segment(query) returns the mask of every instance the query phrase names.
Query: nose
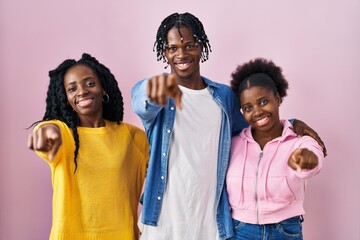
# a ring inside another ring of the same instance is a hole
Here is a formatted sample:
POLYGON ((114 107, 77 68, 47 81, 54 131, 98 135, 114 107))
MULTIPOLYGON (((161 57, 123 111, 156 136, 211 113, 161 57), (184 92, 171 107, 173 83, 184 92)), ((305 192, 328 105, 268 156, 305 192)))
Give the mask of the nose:
POLYGON ((177 50, 177 57, 181 58, 182 57, 186 55, 187 51, 186 47, 179 47, 177 50))
POLYGON ((78 89, 77 95, 80 96, 85 95, 89 92, 88 91, 84 86, 83 88, 82 86, 78 88, 78 89))
POLYGON ((260 116, 261 115, 263 111, 261 107, 256 105, 253 107, 254 116, 260 116))

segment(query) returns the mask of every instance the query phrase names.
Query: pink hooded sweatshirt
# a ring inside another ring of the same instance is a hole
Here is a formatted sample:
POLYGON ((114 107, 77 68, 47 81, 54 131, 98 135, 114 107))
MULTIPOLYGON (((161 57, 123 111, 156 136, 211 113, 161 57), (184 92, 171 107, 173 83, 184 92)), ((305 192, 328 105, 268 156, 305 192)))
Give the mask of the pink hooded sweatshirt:
POLYGON ((237 220, 248 223, 255 224, 266 224, 277 223, 289 218, 301 215, 305 213, 303 205, 307 181, 307 178, 316 175, 320 171, 324 157, 322 149, 315 140, 307 136, 299 137, 293 132, 291 123, 286 120, 281 120, 283 127, 283 132, 281 136, 267 143, 262 150, 251 134, 251 127, 244 129, 239 135, 232 138, 231 157, 226 179, 230 205, 232 210, 232 217, 237 220), (303 170, 299 172, 292 169, 288 166, 288 160, 292 152, 298 148, 307 148, 316 154, 318 158, 318 166, 311 170, 303 170))

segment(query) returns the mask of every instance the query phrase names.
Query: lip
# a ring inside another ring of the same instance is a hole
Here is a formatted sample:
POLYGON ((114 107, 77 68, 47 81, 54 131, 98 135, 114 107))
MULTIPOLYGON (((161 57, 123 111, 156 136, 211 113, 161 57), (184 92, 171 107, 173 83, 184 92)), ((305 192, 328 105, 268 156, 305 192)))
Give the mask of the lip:
POLYGON ((184 61, 174 62, 174 64, 178 70, 179 69, 181 71, 187 70, 191 65, 193 61, 191 60, 187 61, 184 61))
POLYGON ((85 108, 90 106, 94 100, 96 98, 92 97, 83 97, 85 98, 81 98, 75 99, 74 103, 76 103, 74 104, 80 108, 85 108))
POLYGON ((92 100, 95 98, 91 97, 85 97, 87 98, 83 98, 75 99, 75 104, 79 104, 77 103, 88 100, 92 100))
POLYGON ((266 115, 259 117, 253 120, 253 124, 257 125, 255 126, 260 126, 260 127, 265 125, 269 122, 270 118, 270 115, 266 115))

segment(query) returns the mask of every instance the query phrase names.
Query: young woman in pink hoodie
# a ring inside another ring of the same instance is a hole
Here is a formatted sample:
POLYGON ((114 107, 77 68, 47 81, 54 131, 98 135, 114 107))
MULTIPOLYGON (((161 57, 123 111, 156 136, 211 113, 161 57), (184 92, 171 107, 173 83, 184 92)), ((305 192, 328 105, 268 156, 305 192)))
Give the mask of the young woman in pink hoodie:
POLYGON ((238 97, 243 115, 250 126, 232 139, 232 149, 231 158, 226 180, 234 227, 234 235, 232 239, 249 240, 253 239, 302 240, 302 225, 304 210, 303 205, 307 179, 319 173, 324 158, 322 149, 314 139, 308 136, 299 137, 295 134, 289 121, 279 119, 279 107, 288 87, 288 83, 282 73, 282 69, 270 61, 263 59, 256 59, 238 67, 232 75, 231 87, 238 97))

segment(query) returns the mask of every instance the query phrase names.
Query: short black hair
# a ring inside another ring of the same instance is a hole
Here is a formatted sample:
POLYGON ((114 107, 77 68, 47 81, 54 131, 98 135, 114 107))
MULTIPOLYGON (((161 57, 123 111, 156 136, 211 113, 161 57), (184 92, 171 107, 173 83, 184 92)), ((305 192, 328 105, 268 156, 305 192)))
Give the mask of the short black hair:
POLYGON ((278 93, 281 99, 287 95, 288 82, 283 75, 281 67, 275 65, 271 60, 267 60, 263 58, 257 58, 244 64, 238 66, 235 71, 231 74, 232 78, 230 85, 233 91, 237 96, 239 98, 242 92, 252 86, 259 86, 264 87, 274 92, 274 94, 278 93))
POLYGON ((117 122, 118 125, 123 119, 123 114, 124 110, 123 103, 123 98, 117 82, 114 76, 106 66, 100 63, 97 59, 86 53, 83 53, 81 58, 77 61, 73 59, 68 59, 62 62, 58 67, 53 70, 49 71, 50 80, 47 93, 46 104, 46 111, 41 121, 54 120, 60 120, 67 124, 68 127, 72 129, 76 148, 74 154, 75 172, 77 168, 77 158, 79 147, 79 136, 77 132, 77 127, 80 120, 77 114, 73 110, 68 102, 64 85, 64 77, 69 69, 77 65, 84 65, 92 69, 99 79, 102 87, 109 97, 103 102, 103 118, 110 121, 117 122))
POLYGON ((158 29, 153 49, 154 52, 156 48, 157 56, 157 61, 161 61, 166 62, 166 59, 164 53, 166 49, 167 45, 167 35, 170 29, 176 26, 179 30, 182 27, 186 27, 191 30, 194 38, 195 43, 199 43, 202 45, 201 60, 204 63, 209 57, 209 52, 211 52, 211 47, 207 36, 204 29, 203 25, 199 19, 190 13, 186 12, 184 13, 174 13, 165 18, 161 23, 158 29))

